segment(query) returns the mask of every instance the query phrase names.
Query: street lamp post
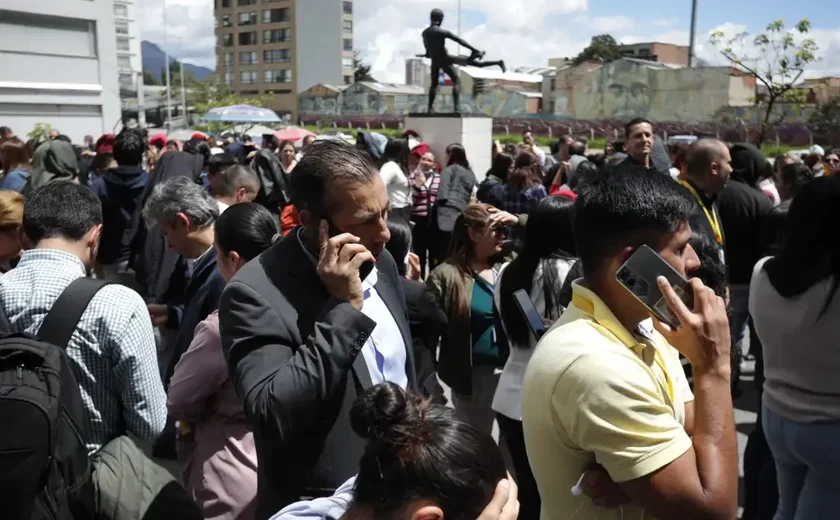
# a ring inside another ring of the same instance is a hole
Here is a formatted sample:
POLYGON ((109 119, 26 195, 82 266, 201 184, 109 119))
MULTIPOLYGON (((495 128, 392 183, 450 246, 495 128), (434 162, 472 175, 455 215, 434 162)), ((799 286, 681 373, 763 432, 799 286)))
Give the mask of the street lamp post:
POLYGON ((698 0, 692 0, 692 7, 691 20, 690 35, 689 50, 688 61, 688 65, 690 68, 695 66, 695 40, 696 26, 697 8, 697 4, 698 0))

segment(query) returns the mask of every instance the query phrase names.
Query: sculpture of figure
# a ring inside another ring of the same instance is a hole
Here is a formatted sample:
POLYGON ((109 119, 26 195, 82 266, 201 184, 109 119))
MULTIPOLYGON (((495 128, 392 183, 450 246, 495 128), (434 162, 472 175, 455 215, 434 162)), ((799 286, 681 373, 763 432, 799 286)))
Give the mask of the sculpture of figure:
POLYGON ((504 73, 506 69, 504 61, 481 61, 485 53, 475 48, 455 34, 441 27, 444 17, 443 11, 439 9, 433 9, 430 16, 432 24, 422 32, 426 53, 417 56, 431 58, 431 81, 428 98, 428 112, 432 114, 441 70, 452 80, 454 112, 459 112, 460 82, 453 65, 481 67, 499 66, 504 73), (472 51, 469 56, 452 56, 448 54, 445 46, 447 38, 472 51))

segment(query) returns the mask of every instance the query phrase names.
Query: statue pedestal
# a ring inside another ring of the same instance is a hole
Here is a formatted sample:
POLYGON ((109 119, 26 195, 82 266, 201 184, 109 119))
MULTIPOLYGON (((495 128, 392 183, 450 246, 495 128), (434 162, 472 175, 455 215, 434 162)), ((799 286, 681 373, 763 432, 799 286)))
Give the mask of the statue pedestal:
POLYGON ((478 183, 484 179, 491 165, 492 135, 492 118, 488 116, 452 113, 411 113, 405 119, 405 130, 411 129, 419 133, 423 141, 429 145, 437 160, 444 168, 446 157, 445 151, 448 144, 459 143, 464 146, 469 163, 478 183))

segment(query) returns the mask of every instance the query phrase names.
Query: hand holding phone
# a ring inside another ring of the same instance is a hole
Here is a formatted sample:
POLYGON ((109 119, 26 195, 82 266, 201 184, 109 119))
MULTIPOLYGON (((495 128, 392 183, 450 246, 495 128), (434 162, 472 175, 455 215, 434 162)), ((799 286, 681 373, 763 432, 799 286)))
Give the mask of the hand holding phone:
POLYGON ((665 277, 659 277, 656 282, 667 304, 682 326, 676 330, 660 323, 656 324, 657 329, 669 342, 674 347, 690 361, 696 373, 713 369, 728 375, 731 370, 730 360, 731 340, 725 302, 697 278, 693 278, 690 282, 694 300, 692 309, 690 310, 665 277))
POLYGON ((359 243, 359 238, 349 233, 342 233, 332 237, 329 236, 329 225, 326 220, 322 220, 319 227, 320 249, 317 273, 330 294, 339 299, 346 301, 358 309, 362 309, 364 302, 364 296, 362 286, 362 281, 370 272, 375 262, 374 256, 366 247, 359 243), (367 274, 362 273, 363 267, 367 274))

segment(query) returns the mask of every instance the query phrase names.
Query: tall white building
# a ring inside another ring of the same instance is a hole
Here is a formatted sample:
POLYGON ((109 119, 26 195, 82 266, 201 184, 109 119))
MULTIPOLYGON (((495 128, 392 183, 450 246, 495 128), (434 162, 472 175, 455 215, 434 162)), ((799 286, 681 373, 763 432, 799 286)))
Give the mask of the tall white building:
POLYGON ((88 134, 96 136, 113 131, 120 121, 120 108, 113 0, 1 0, 0 5, 0 125, 10 127, 24 139, 37 123, 47 123, 79 143, 88 134))
POLYGON ((139 19, 135 0, 113 0, 114 25, 116 34, 116 48, 119 84, 121 88, 136 91, 138 78, 142 73, 141 41, 139 19))

